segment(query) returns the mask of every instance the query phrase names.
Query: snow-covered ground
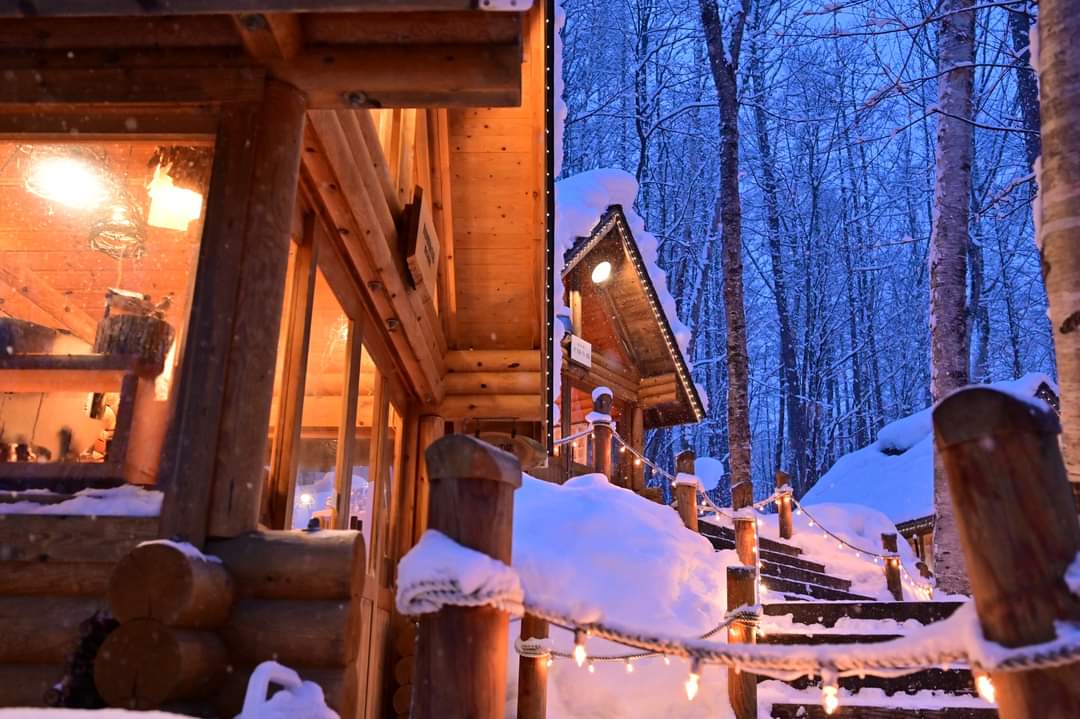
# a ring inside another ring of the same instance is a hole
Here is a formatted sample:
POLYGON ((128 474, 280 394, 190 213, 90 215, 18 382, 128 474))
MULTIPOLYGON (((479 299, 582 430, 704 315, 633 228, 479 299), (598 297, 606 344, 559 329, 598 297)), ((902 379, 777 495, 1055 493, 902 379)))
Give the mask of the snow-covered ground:
MULTIPOLYGON (((840 458, 826 474, 808 491, 803 500, 805 504, 824 503, 861 504, 878 510, 896 524, 933 515, 933 448, 931 408, 926 409, 888 424, 880 430, 874 443, 840 458)), ((1043 404, 1034 394, 1043 382, 1056 393, 1059 389, 1051 378, 1041 373, 1030 373, 1018 379, 996 382, 989 386, 1027 401, 1043 404)))

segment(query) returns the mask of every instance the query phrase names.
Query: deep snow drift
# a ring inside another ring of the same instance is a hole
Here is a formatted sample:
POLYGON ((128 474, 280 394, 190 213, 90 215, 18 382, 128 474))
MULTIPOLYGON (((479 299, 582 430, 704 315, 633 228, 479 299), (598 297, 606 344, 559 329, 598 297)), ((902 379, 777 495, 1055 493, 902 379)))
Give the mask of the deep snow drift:
MULTIPOLYGON (((875 443, 841 457, 804 496, 803 503, 844 503, 865 505, 882 513, 896 524, 933 515, 933 443, 930 407, 912 415, 891 422, 879 430, 875 443)), ((1043 382, 1057 394, 1058 387, 1051 378, 1041 373, 1030 373, 1018 379, 998 382, 989 385, 1026 401, 1041 402, 1033 396, 1043 382)))

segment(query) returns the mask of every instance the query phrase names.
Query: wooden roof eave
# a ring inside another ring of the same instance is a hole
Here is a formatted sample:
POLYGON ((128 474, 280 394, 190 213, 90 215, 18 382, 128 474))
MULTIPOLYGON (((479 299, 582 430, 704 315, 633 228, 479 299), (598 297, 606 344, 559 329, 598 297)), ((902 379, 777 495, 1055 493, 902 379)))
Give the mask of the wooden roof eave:
MULTIPOLYGON (((662 413, 664 420, 657 418, 652 421, 661 423, 654 426, 664 426, 703 421, 706 413, 692 376, 680 349, 651 279, 646 271, 644 261, 629 229, 622 206, 612 205, 600 219, 588 237, 566 256, 562 276, 565 280, 578 266, 610 233, 614 232, 628 255, 650 306, 652 315, 668 350, 672 369, 678 378, 682 402, 674 402, 662 413), (685 409, 681 412, 675 408, 684 403, 685 409), (667 417, 680 420, 668 422, 667 417)), ((657 407, 654 411, 658 416, 662 411, 657 407)))

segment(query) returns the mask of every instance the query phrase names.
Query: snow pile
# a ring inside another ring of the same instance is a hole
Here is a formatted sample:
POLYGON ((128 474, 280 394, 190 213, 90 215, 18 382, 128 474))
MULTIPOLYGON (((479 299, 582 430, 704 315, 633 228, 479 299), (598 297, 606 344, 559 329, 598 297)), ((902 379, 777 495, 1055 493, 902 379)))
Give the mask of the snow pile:
POLYGON ((140 543, 138 546, 157 545, 164 545, 172 548, 180 552, 187 557, 195 560, 221 564, 222 560, 219 557, 205 554, 195 546, 187 542, 182 542, 166 539, 157 539, 140 543))
POLYGON ((510 567, 480 552, 461 546, 440 532, 428 529, 422 536, 419 542, 403 557, 398 566, 396 603, 399 611, 406 616, 438 611, 443 604, 438 594, 451 588, 476 600, 477 604, 490 603, 501 608, 514 604, 519 611, 523 593, 517 574, 510 567))
POLYGON ((297 672, 274 661, 265 661, 254 669, 248 683, 242 712, 236 719, 339 719, 339 715, 326 705, 322 688, 314 682, 302 680, 297 672), (267 695, 272 684, 282 687, 267 700, 267 695))
MULTIPOLYGON (((557 485, 526 477, 515 495, 513 561, 529 600, 567 611, 582 621, 602 619, 675 636, 698 637, 714 628, 726 614, 726 565, 738 562, 733 552, 716 552, 705 538, 685 530, 676 512, 609 483, 602 475, 590 473, 557 485)), ((707 667, 697 699, 688 703, 683 686, 689 669, 685 660, 673 658, 668 666, 660 657, 636 660, 629 675, 623 662, 597 662, 594 674, 568 660, 557 660, 549 671, 549 719, 688 719, 692 717, 731 717, 726 695, 726 672, 707 667)), ((629 648, 593 638, 587 644, 590 655, 633 653, 629 648)), ((507 717, 515 716, 517 656, 511 648, 509 657, 511 684, 508 694, 507 717)), ((553 627, 551 635, 555 650, 569 652, 574 645, 570 633, 553 627)), ((511 626, 511 638, 518 636, 519 625, 511 626)))
MULTIPOLYGON (((804 549, 803 559, 824 564, 828 574, 852 580, 851 592, 884 601, 894 601, 887 589, 882 565, 875 562, 874 558, 841 543, 824 533, 823 526, 849 544, 860 549, 879 553, 883 552, 881 533, 897 533, 894 524, 882 513, 862 505, 850 504, 804 504, 814 521, 804 512, 793 516, 793 538, 783 541, 804 549)), ((925 591, 918 591, 929 583, 921 577, 917 569, 918 558, 905 540, 898 538, 899 554, 909 577, 901 576, 904 600, 921 601, 926 599, 925 591)), ((779 539, 778 514, 760 515, 758 531, 762 538, 779 539)), ((761 596, 763 601, 783 601, 767 592, 761 596)))
MULTIPOLYGON (((638 189, 637 180, 630 174, 622 170, 605 168, 584 172, 556 182, 555 257, 557 267, 555 288, 556 316, 570 316, 569 308, 565 306, 564 289, 561 278, 563 259, 578 237, 588 237, 610 205, 621 205, 648 274, 683 357, 687 358, 691 332, 679 319, 675 301, 667 288, 666 275, 657 264, 658 240, 646 231, 643 219, 633 211, 638 189)), ((567 331, 562 322, 555 322, 555 346, 559 347, 567 331)), ((555 396, 559 395, 560 374, 559 369, 560 353, 555 352, 556 366, 552 376, 555 383, 555 396)), ((708 401, 703 389, 698 386, 698 392, 706 406, 708 401)))
MULTIPOLYGON (((802 500, 807 504, 824 502, 860 504, 877 509, 896 524, 933 515, 933 448, 931 407, 888 424, 880 430, 874 443, 840 458, 833 466, 809 491, 802 500)), ((988 386, 1045 408, 1045 404, 1034 396, 1040 385, 1045 384, 1056 393, 1058 388, 1052 379, 1041 373, 1030 373, 1018 379, 995 382, 988 386)))
POLYGON ((0 504, 0 514, 34 514, 149 517, 160 515, 163 493, 156 490, 148 490, 136 485, 122 485, 114 488, 104 489, 87 489, 79 491, 69 499, 57 503, 49 504, 26 501, 0 504))
POLYGON ((706 491, 711 491, 717 488, 724 481, 725 473, 723 462, 717 459, 709 457, 703 457, 695 459, 695 473, 700 480, 703 487, 706 491))

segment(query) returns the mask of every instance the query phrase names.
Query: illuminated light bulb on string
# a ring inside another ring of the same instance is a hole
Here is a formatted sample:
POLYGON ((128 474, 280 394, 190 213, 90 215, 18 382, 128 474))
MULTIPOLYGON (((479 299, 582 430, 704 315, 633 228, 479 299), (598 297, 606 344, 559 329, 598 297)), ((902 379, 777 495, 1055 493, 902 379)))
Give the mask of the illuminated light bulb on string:
POLYGON ((546 661, 546 666, 550 668, 553 664, 554 663, 553 658, 549 656, 546 661))
POLYGON ((838 687, 834 684, 823 686, 822 693, 822 704, 825 714, 832 715, 839 707, 838 687))
POLYGON ((640 466, 642 463, 641 459, 639 458, 635 458, 634 465, 636 466, 640 466))
POLYGON ((809 522, 809 526, 811 527, 815 526, 813 521, 812 520, 809 522))
POLYGON ((581 629, 577 629, 574 633, 575 646, 573 652, 573 656, 576 663, 579 668, 583 665, 587 657, 587 653, 585 645, 587 635, 585 631, 581 629))
POLYGON ((595 663, 591 660, 588 664, 588 671, 591 673, 595 673, 595 663))
POLYGON ((700 659, 694 658, 691 663, 690 671, 687 679, 684 685, 688 699, 692 701, 698 694, 701 671, 701 664, 700 659))
POLYGON ((802 512, 802 510, 800 509, 796 509, 794 513, 795 513, 796 516, 801 516, 802 512))
POLYGON ((664 654, 663 658, 664 664, 670 666, 671 662, 670 657, 664 654))
POLYGON ((633 673, 634 669, 632 662, 628 659, 625 663, 626 672, 629 673, 633 673))

